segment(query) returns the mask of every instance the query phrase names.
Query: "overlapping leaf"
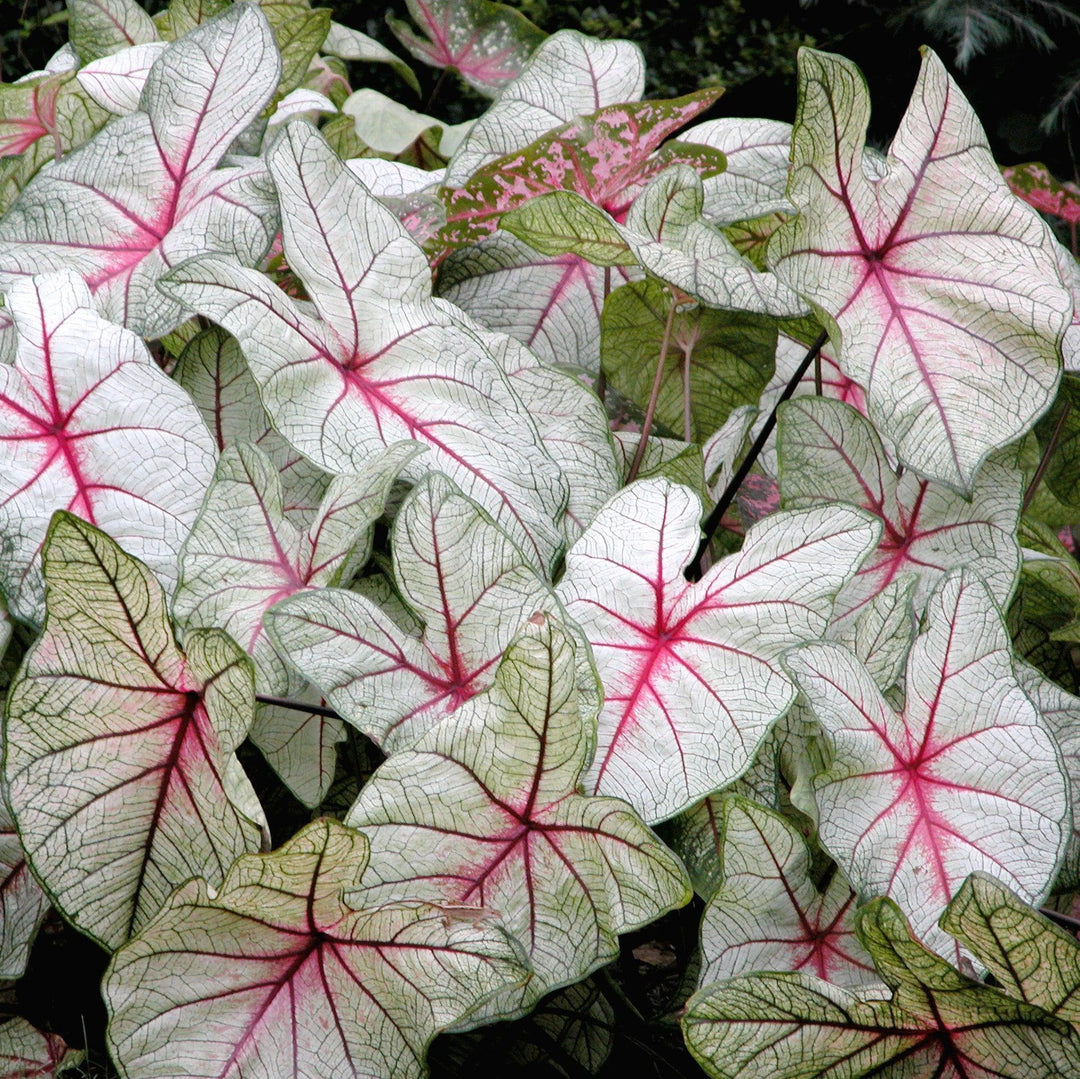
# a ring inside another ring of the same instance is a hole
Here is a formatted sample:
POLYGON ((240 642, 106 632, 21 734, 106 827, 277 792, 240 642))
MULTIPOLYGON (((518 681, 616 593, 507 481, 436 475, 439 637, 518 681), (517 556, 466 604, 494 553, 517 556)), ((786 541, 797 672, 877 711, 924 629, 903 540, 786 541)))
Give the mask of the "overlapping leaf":
POLYGON ((837 599, 837 617, 852 615, 902 573, 916 572, 920 580, 913 600, 919 612, 938 580, 952 568, 966 567, 980 575, 1002 607, 1013 594, 1020 568, 1020 552, 1015 537, 1024 482, 1020 472, 994 460, 983 466, 968 500, 939 484, 920 479, 909 470, 897 477, 872 426, 848 404, 820 397, 804 396, 781 405, 779 414, 778 441, 780 491, 786 508, 831 501, 857 504, 882 520, 882 541, 837 599))
POLYGON ((645 67, 641 50, 630 41, 601 41, 571 30, 561 30, 540 44, 519 76, 502 88, 496 101, 477 122, 448 165, 446 184, 460 188, 477 170, 499 157, 526 146, 552 129, 614 103, 637 101, 643 94, 645 67))
POLYGON ((118 947, 154 915, 174 888, 196 874, 218 885, 236 856, 259 847, 260 833, 250 818, 259 815, 256 797, 232 752, 247 734, 253 709, 251 665, 235 643, 218 631, 195 631, 188 635, 186 656, 173 641, 162 590, 149 571, 101 532, 70 514, 56 514, 43 553, 48 613, 43 632, 27 656, 7 700, 5 774, 11 806, 29 862, 55 905, 80 929, 110 949, 118 947))
POLYGON ((58 1034, 44 1032, 35 1028, 24 1018, 17 1016, 5 1021, 0 1027, 0 1073, 8 1079, 50 1079, 81 1063, 83 1054, 69 1048, 58 1034))
POLYGON ((832 643, 810 644, 791 653, 785 662, 830 739, 834 763, 813 781, 820 812, 820 837, 862 895, 889 895, 910 912, 916 933, 937 950, 955 947, 935 926, 935 920, 968 874, 979 869, 993 874, 1034 903, 1046 896, 1069 835, 1067 788, 1058 750, 1013 673, 1008 637, 999 612, 984 583, 969 571, 953 572, 942 581, 927 605, 924 628, 907 657, 905 684, 906 700, 902 713, 893 710, 867 671, 847 649, 832 643))
POLYGON ((214 450, 210 436, 188 395, 159 370, 136 335, 97 316, 85 284, 70 272, 35 276, 12 285, 6 298, 19 335, 14 365, 0 365, 0 528, 6 540, 0 558, 0 578, 12 611, 25 620, 41 621, 43 593, 38 554, 50 517, 56 509, 69 509, 105 530, 146 563, 170 589, 176 580, 176 558, 213 472, 214 450))
POLYGON ((868 94, 857 67, 839 57, 804 49, 800 56, 800 98, 792 145, 793 170, 787 194, 800 213, 774 235, 768 249, 769 264, 827 321, 843 372, 867 388, 870 419, 895 440, 901 462, 922 474, 969 492, 986 454, 1027 430, 1052 400, 1058 378, 1060 341, 1072 310, 1057 273, 1053 239, 1044 223, 1008 191, 993 161, 977 118, 937 57, 925 50, 917 86, 883 168, 871 168, 862 148, 869 115, 868 94))
POLYGON ((735 779, 748 766, 767 729, 791 705, 796 692, 780 668, 778 656, 794 644, 823 634, 835 595, 878 541, 878 526, 859 510, 834 506, 772 515, 749 531, 742 551, 716 564, 698 584, 688 584, 682 572, 699 543, 700 500, 691 491, 660 479, 633 484, 615 496, 569 553, 558 594, 591 643, 606 696, 599 722, 599 749, 585 779, 587 789, 626 798, 649 822, 665 819, 735 779))
POLYGON ((575 639, 550 616, 535 614, 507 649, 491 689, 382 765, 347 816, 347 823, 362 830, 371 842, 370 880, 383 882, 372 893, 379 898, 410 894, 433 900, 476 903, 495 911, 528 951, 535 973, 530 985, 491 1004, 488 1014, 514 1014, 531 1006, 547 990, 577 980, 617 954, 616 935, 646 923, 689 900, 689 887, 680 863, 627 806, 613 799, 586 797, 578 789, 594 745, 597 692, 594 670, 575 656, 575 639))
POLYGON ((158 41, 158 34, 150 15, 134 0, 68 0, 70 42, 83 65, 125 49, 158 41))
POLYGON ((691 999, 683 1019, 684 1036, 693 1055, 712 1079, 751 1079, 797 1075, 805 1079, 875 1074, 950 1079, 981 1075, 1010 1079, 1052 1079, 1080 1070, 1080 1039, 1068 1024, 1040 1009, 959 974, 914 939, 901 911, 887 899, 878 899, 859 912, 858 934, 893 993, 891 999, 855 993, 804 974, 776 973, 750 974, 706 987, 691 999))
MULTIPOLYGON (((347 584, 349 574, 368 559, 374 522, 382 513, 389 490, 401 467, 419 448, 407 442, 379 453, 359 475, 335 477, 311 526, 303 532, 285 516, 281 482, 271 460, 251 443, 236 443, 224 451, 200 513, 185 544, 180 560, 181 578, 173 604, 174 614, 185 627, 222 628, 253 657, 258 692, 285 698, 300 698, 305 683, 288 669, 262 631, 262 616, 274 604, 305 589, 347 584)), ((335 744, 345 736, 340 723, 332 718, 288 709, 260 706, 250 737, 297 797, 308 806, 318 805, 334 777, 335 744)))
POLYGON ((30 870, 5 797, 0 802, 0 978, 15 980, 23 975, 35 936, 48 907, 48 901, 30 870))
POLYGON ((490 994, 527 978, 528 970, 519 948, 496 921, 476 909, 411 902, 376 905, 362 887, 368 865, 368 845, 364 837, 326 819, 309 824, 275 853, 239 858, 215 895, 200 878, 176 892, 157 918, 114 957, 103 988, 111 1015, 109 1035, 112 1051, 127 1074, 152 1079, 173 1079, 178 1074, 226 1079, 301 1079, 305 1077, 417 1079, 425 1074, 424 1057, 433 1035, 480 1005, 490 994))
POLYGON ((408 11, 425 36, 421 38, 407 23, 395 18, 388 19, 390 28, 415 58, 437 68, 448 68, 458 72, 471 87, 487 96, 493 96, 508 82, 518 76, 531 53, 547 36, 515 8, 488 0, 407 0, 408 11))
POLYGON ((491 685, 498 660, 523 621, 539 609, 553 610, 551 591, 517 548, 476 504, 462 495, 446 477, 432 472, 423 478, 400 509, 393 530, 394 573, 403 598, 425 626, 421 637, 406 633, 384 609, 357 593, 326 589, 298 595, 282 603, 266 617, 269 634, 276 647, 321 690, 337 711, 390 753, 408 745, 477 693, 491 685))
POLYGON ((550 562, 562 539, 555 523, 565 505, 566 490, 556 463, 546 454, 525 409, 485 346, 430 299, 430 271, 422 254, 395 218, 364 189, 310 126, 292 122, 269 155, 270 165, 281 201, 286 259, 311 294, 319 319, 278 291, 261 275, 218 256, 199 257, 172 273, 163 288, 226 327, 240 342, 277 430, 306 455, 333 472, 353 472, 370 453, 395 441, 412 437, 430 449, 429 466, 444 469, 522 544, 542 567, 550 562))
POLYGON ((35 178, 0 224, 0 280, 65 267, 78 271, 90 287, 101 313, 147 337, 161 336, 182 321, 185 308, 155 289, 156 280, 173 264, 208 248, 229 252, 250 265, 268 248, 275 227, 272 197, 263 164, 255 159, 216 168, 231 143, 261 111, 279 82, 280 62, 267 22, 254 5, 239 4, 218 19, 196 29, 166 50, 152 66, 142 97, 144 109, 112 122, 92 141, 35 178))
POLYGON ((702 970, 698 981, 701 985, 755 971, 804 971, 838 985, 860 985, 876 980, 869 957, 855 936, 853 921, 855 895, 842 873, 835 873, 821 891, 811 877, 811 851, 798 831, 783 817, 752 802, 730 797, 722 801, 721 840, 718 848, 720 885, 710 897, 701 922, 702 970))
POLYGON ((155 41, 128 48, 85 65, 77 73, 78 82, 100 107, 115 115, 125 115, 139 109, 142 92, 152 66, 167 44, 155 41))

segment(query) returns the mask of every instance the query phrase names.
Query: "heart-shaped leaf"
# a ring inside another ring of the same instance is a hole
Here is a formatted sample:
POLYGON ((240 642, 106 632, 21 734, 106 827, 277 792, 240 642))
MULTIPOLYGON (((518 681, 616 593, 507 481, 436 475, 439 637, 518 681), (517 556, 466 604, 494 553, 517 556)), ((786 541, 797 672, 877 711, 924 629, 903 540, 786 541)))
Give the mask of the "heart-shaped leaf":
POLYGON ((178 1074, 257 1079, 353 1079, 357 1076, 418 1079, 425 1074, 424 1057, 432 1037, 503 987, 525 980, 528 970, 519 948, 496 921, 475 909, 415 902, 375 905, 360 887, 369 860, 366 838, 328 819, 310 823, 276 852, 239 858, 215 895, 197 878, 175 893, 156 919, 114 957, 103 988, 111 1016, 108 1034, 113 1053, 127 1074, 152 1079, 173 1079, 178 1074))
POLYGON ((601 41, 572 30, 561 30, 541 43, 518 77, 504 86, 490 108, 480 117, 447 166, 446 185, 461 187, 479 168, 510 152, 521 149, 555 127, 614 103, 638 101, 644 90, 645 63, 640 48, 626 40, 601 41))
POLYGON ((23 975, 35 936, 48 908, 48 901, 26 862, 24 851, 4 795, 0 800, 0 978, 15 980, 23 975))
POLYGON ((213 437, 219 451, 237 442, 253 443, 269 457, 280 475, 283 493, 284 516, 299 528, 306 528, 311 524, 331 478, 286 442, 272 427, 261 401, 258 388, 237 341, 219 327, 212 326, 196 334, 184 348, 172 376, 192 397, 213 437))
POLYGON ((79 83, 100 107, 115 115, 124 115, 138 110, 143 89, 153 63, 167 46, 165 42, 154 41, 134 46, 101 58, 82 67, 77 74, 79 83))
POLYGON ((832 643, 810 644, 789 654, 786 663, 829 738, 833 755, 832 767, 814 779, 822 840, 862 895, 890 895, 911 912, 916 932, 934 949, 955 949, 955 944, 935 927, 936 919, 969 872, 987 870, 1036 904, 1047 894, 1070 831, 1067 786, 1057 748, 1013 673, 1008 634, 986 584, 967 569, 946 576, 927 604, 923 630, 908 655, 905 680, 906 702, 900 714, 888 703, 868 672, 846 648, 832 643))
POLYGON ((420 85, 415 74, 408 64, 375 39, 354 29, 332 21, 330 27, 320 49, 320 53, 351 61, 385 63, 392 67, 396 74, 419 95, 420 85))
POLYGON ((493 96, 508 82, 518 76, 529 56, 547 35, 513 7, 490 0, 406 0, 409 13, 425 36, 420 36, 404 21, 389 16, 388 24, 395 35, 414 57, 436 68, 449 68, 459 73, 470 86, 486 96, 493 96))
POLYGON ((935 585, 948 570, 965 566, 980 575, 1002 607, 1013 594, 1020 568, 1020 552, 1015 537, 1023 491, 1023 475, 999 462, 989 462, 982 467, 969 499, 905 470, 899 477, 890 464, 872 425, 848 404, 820 397, 804 396, 780 405, 778 428, 779 482, 784 507, 804 506, 831 500, 857 504, 882 520, 882 542, 837 599, 836 617, 851 616, 902 573, 915 572, 920 580, 913 600, 919 613, 935 585))
POLYGON ((962 976, 914 940, 900 910, 887 899, 877 899, 859 912, 858 934, 894 993, 891 999, 855 993, 804 974, 753 974, 714 984, 692 997, 683 1016, 683 1028, 688 1047, 709 1076, 719 1079, 753 1076, 798 1076, 803 1079, 880 1075, 955 1078, 979 1076, 1019 1079, 1068 1075, 1080 1069, 1080 1039, 1066 1023, 1031 1005, 1010 998, 998 990, 962 976))
POLYGON ((356 593, 325 589, 295 595, 268 614, 266 622, 273 644, 320 689, 337 711, 390 753, 408 745, 470 698, 491 684, 497 662, 524 619, 555 604, 549 588, 503 531, 443 475, 431 472, 414 488, 395 520, 393 535, 394 573, 404 600, 425 626, 421 637, 409 635, 380 607, 356 593))
POLYGON ((259 847, 260 831, 233 803, 257 807, 256 797, 232 753, 248 732, 254 703, 251 665, 237 645, 219 631, 195 631, 188 635, 186 655, 174 644, 161 588, 149 571, 103 533, 68 513, 55 515, 43 552, 48 611, 43 631, 27 655, 7 699, 5 774, 11 806, 29 862, 53 902, 73 924, 108 948, 115 949, 154 915, 174 888, 196 874, 218 885, 236 856, 259 847))
POLYGON ((597 691, 594 671, 575 656, 575 639, 552 618, 537 612, 505 651, 492 687, 381 766, 346 817, 371 843, 370 881, 380 880, 375 897, 411 894, 426 899, 479 904, 498 913, 528 951, 535 973, 526 989, 496 1000, 487 1013, 504 1016, 526 1010, 546 991, 581 978, 617 954, 617 936, 689 901, 690 890, 680 863, 627 806, 613 799, 586 797, 578 789, 594 744, 597 691))
POLYGON ((24 1018, 17 1016, 0 1024, 0 1073, 7 1079, 52 1079, 82 1062, 83 1054, 69 1048, 58 1034, 44 1032, 35 1028, 24 1018))
POLYGON ((267 22, 255 5, 239 4, 218 19, 196 29, 171 46, 155 61, 143 91, 143 109, 110 123, 92 141, 35 178, 0 224, 0 280, 70 266, 88 282, 101 313, 147 337, 159 337, 183 321, 185 309, 154 286, 170 266, 207 248, 207 235, 214 237, 212 246, 252 265, 267 250, 275 228, 273 201, 263 164, 254 159, 220 169, 216 167, 232 142, 262 110, 279 82, 280 62, 267 22))
MULTIPOLYGON (((200 513, 185 544, 180 560, 181 578, 173 604, 174 616, 186 627, 218 627, 229 633, 253 658, 258 692, 289 699, 303 696, 305 685, 280 659, 262 629, 262 615, 278 601, 305 590, 347 583, 349 575, 368 559, 374 522, 382 513, 389 489, 401 468, 419 447, 406 442, 379 453, 358 476, 335 477, 310 528, 303 533, 285 517, 280 479, 271 461, 252 443, 236 443, 224 451, 200 513)), ((260 707, 249 735, 291 790, 308 806, 318 806, 334 777, 335 744, 345 736, 340 722, 327 716, 273 707, 260 707)))
POLYGON ((567 555, 565 573, 557 592, 590 641, 604 688, 597 754, 585 777, 586 789, 625 798, 650 822, 663 820, 738 777, 746 769, 767 729, 793 702, 796 691, 781 671, 778 656, 793 644, 817 638, 825 631, 834 596, 877 542, 879 529, 862 511, 839 506, 774 514, 749 530, 742 551, 717 563, 698 584, 688 584, 682 572, 699 544, 701 504, 694 492, 661 479, 632 484, 613 498, 567 555))
POLYGON ((52 512, 67 508, 105 530, 139 555, 170 590, 176 579, 178 554, 213 472, 214 453, 211 438, 188 395, 159 370, 136 335, 99 317, 85 284, 71 272, 35 276, 12 285, 6 299, 18 333, 16 362, 0 366, 0 527, 7 539, 0 557, 0 578, 12 611, 23 620, 41 621, 43 594, 38 555, 52 512))
POLYGON ((799 103, 792 143, 793 169, 787 195, 800 213, 774 235, 767 256, 777 274, 809 302, 828 327, 843 371, 867 389, 870 419, 895 440, 900 461, 924 475, 969 492, 986 454, 1027 430, 1053 399, 1060 365, 1058 346, 1072 309, 1057 272, 1053 238, 1040 218, 1011 195, 993 161, 977 118, 938 58, 926 49, 914 93, 882 169, 869 170, 863 147, 870 101, 859 69, 840 57, 803 49, 799 60, 799 103), (974 394, 981 407, 969 407, 974 394))
POLYGON ((282 207, 285 256, 313 299, 318 318, 273 287, 262 274, 215 255, 194 259, 172 273, 163 288, 222 325, 239 340, 277 430, 295 447, 331 472, 354 472, 371 453, 395 441, 414 438, 430 449, 428 466, 443 468, 546 567, 562 542, 556 523, 567 497, 557 464, 545 453, 527 412, 486 347, 430 298, 430 271, 426 259, 398 222, 354 177, 310 125, 290 123, 268 157, 282 207))

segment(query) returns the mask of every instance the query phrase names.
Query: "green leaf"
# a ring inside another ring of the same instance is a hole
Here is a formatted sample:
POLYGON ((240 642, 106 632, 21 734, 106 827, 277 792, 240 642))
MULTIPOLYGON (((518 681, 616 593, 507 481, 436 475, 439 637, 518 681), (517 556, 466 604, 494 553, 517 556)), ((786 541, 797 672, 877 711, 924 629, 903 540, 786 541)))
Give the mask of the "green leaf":
POLYGON ((690 900, 689 887, 681 864, 622 801, 581 795, 579 786, 595 745, 595 716, 599 703, 595 671, 578 656, 582 645, 552 617, 538 613, 529 618, 501 659, 493 687, 383 764, 361 794, 346 821, 366 833, 372 845, 371 880, 381 880, 376 896, 411 894, 427 899, 478 903, 497 911, 528 951, 536 974, 526 989, 492 1002, 484 1015, 516 1015, 532 1006, 544 992, 579 979, 618 954, 617 935, 645 924, 690 900))
POLYGON ((159 35, 152 19, 135 0, 68 0, 70 41, 83 65, 129 47, 159 41, 159 35))
POLYGON ((1057 397, 1052 407, 1034 427, 1041 449, 1046 452, 1055 429, 1061 421, 1062 425, 1043 480, 1056 497, 1074 509, 1080 508, 1080 377, 1068 374, 1063 377, 1057 397))
MULTIPOLYGON (((331 26, 331 12, 328 7, 301 11, 280 21, 270 21, 282 60, 282 73, 277 92, 279 98, 284 96, 301 84, 307 72, 309 64, 326 38, 331 26)), ((273 11, 273 5, 268 5, 269 10, 273 11)))
POLYGON ((865 1076, 930 1077, 990 1075, 1004 1079, 1053 1079, 1080 1070, 1080 1039, 1068 1025, 1034 1006, 1014 1000, 995 989, 966 978, 914 940, 900 910, 888 899, 878 899, 859 910, 858 934, 894 992, 891 1000, 851 992, 804 974, 757 973, 727 980, 705 988, 689 1000, 683 1020, 684 1036, 693 1055, 713 1079, 782 1076, 801 1079, 858 1079, 865 1076))
MULTIPOLYGON (((756 403, 773 373, 777 334, 774 322, 759 315, 717 311, 696 305, 676 310, 656 404, 655 420, 687 441, 701 443, 724 422, 736 407, 756 403)), ((647 407, 662 347, 669 308, 675 302, 660 281, 649 280, 625 285, 612 292, 605 303, 601 324, 601 366, 613 388, 642 408, 647 407)))
POLYGON ((529 971, 519 948, 494 918, 473 907, 378 901, 361 886, 369 863, 366 838, 325 818, 308 825, 274 853, 239 858, 215 894, 198 878, 174 893, 158 917, 114 957, 103 986, 111 1017, 108 1034, 111 1051, 127 1075, 148 1079, 174 1079, 178 1075, 246 1076, 252 1079, 353 1079, 360 1074, 389 1079, 421 1079, 427 1047, 436 1033, 476 1008, 496 991, 525 980, 529 971))
POLYGON ((57 513, 43 550, 47 616, 42 633, 27 655, 7 700, 5 773, 10 803, 30 864, 53 902, 78 929, 114 950, 153 916, 174 888, 196 874, 218 886, 236 856, 259 848, 260 831, 233 803, 257 807, 255 796, 232 754, 247 733, 253 710, 252 666, 237 645, 219 631, 197 631, 188 635, 186 657, 172 639, 163 590, 150 572, 103 533, 70 514, 57 513))

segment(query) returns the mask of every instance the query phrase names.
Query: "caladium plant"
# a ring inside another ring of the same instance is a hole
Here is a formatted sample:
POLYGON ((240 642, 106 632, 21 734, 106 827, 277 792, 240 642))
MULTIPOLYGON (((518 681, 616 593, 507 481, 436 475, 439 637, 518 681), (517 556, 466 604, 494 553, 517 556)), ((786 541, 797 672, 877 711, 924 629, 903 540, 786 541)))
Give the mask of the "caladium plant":
POLYGON ((1006 1075, 1034 1079, 1080 1074, 1080 945, 1032 908, 1069 925, 1080 895, 1076 786, 1080 781, 1080 504, 1078 367, 1080 267, 1031 204, 1070 220, 1073 192, 1028 165, 1002 176, 960 87, 929 52, 888 154, 865 146, 869 101, 858 70, 842 57, 803 51, 795 122, 726 116, 715 89, 645 102, 642 53, 630 43, 539 31, 487 0, 408 1, 410 53, 478 85, 492 103, 452 131, 437 94, 422 110, 351 81, 373 61, 418 84, 400 57, 305 0, 176 0, 153 16, 131 0, 69 0, 70 43, 41 71, 0 89, 0 684, 6 692, 0 789, 0 979, 0 1062, 10 1075, 54 1075, 72 1061, 81 1023, 33 1003, 55 943, 83 933, 108 953, 106 1030, 88 1007, 87 1050, 127 1077, 423 1077, 430 1065, 440 1079, 508 1066, 567 1077, 620 1074, 648 1050, 676 1075, 1006 1075))

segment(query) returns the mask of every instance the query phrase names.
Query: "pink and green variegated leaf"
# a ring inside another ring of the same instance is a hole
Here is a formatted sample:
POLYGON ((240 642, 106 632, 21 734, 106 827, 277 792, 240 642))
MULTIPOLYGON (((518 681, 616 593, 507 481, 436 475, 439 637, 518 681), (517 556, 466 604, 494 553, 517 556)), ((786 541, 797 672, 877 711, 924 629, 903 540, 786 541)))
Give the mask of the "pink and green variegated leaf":
POLYGON ((23 976, 35 936, 48 908, 48 900, 30 870, 14 822, 7 804, 6 794, 0 797, 0 979, 16 979, 23 976))
POLYGON ((70 42, 82 63, 86 64, 129 48, 159 41, 158 34, 152 19, 135 0, 68 0, 70 42))
POLYGON ((71 1070, 83 1061, 84 1054, 70 1048, 58 1034, 44 1032, 34 1027, 24 1018, 19 1016, 6 1020, 0 1027, 0 1073, 7 1079, 51 1079, 62 1074, 77 1074, 71 1070))
POLYGON ((409 13, 422 32, 418 34, 404 21, 388 16, 388 24, 395 35, 414 57, 434 67, 455 70, 473 88, 488 97, 494 97, 502 87, 519 75, 529 57, 547 35, 513 7, 490 0, 406 0, 409 13))
POLYGON ((0 365, 0 529, 7 538, 0 559, 0 579, 13 613, 24 620, 41 621, 43 592, 38 553, 54 510, 68 509, 105 530, 144 561, 171 591, 176 579, 178 554, 213 472, 214 450, 210 436, 188 395, 159 370, 136 335, 99 317, 84 282, 70 272, 37 276, 14 284, 6 296, 18 335, 15 363, 0 365))
POLYGON ((373 452, 396 441, 413 438, 429 448, 423 468, 441 468, 498 520, 543 568, 549 566, 562 542, 558 525, 568 494, 557 463, 547 454, 526 409, 484 344, 430 298, 431 274, 425 257, 393 215, 374 199, 308 124, 290 123, 268 157, 282 205, 285 259, 302 281, 315 307, 296 304, 259 273, 220 256, 203 256, 172 272, 162 288, 223 326, 238 339, 277 431, 320 466, 341 474, 357 470, 373 452))
POLYGON ((968 570, 947 575, 927 603, 924 630, 910 649, 905 672, 906 703, 899 714, 887 701, 864 666, 844 647, 831 643, 810 644, 789 654, 785 662, 829 738, 834 763, 814 779, 822 843, 837 860, 861 895, 891 895, 913 916, 915 931, 933 948, 956 956, 956 945, 936 927, 936 919, 969 872, 989 871, 1035 904, 1048 893, 1069 836, 1068 788, 1059 750, 1042 725, 1039 714, 1013 674, 1009 640, 1000 612, 984 583, 968 570))
MULTIPOLYGON (((180 576, 172 611, 183 627, 223 628, 254 659, 257 691, 282 698, 318 698, 277 654, 262 629, 262 616, 274 604, 301 591, 346 583, 356 568, 368 559, 374 522, 382 513, 391 486, 402 466, 419 448, 407 442, 380 452, 359 475, 335 477, 313 522, 305 533, 285 516, 281 482, 272 461, 253 444, 240 442, 225 448, 199 515, 185 543, 180 560, 180 576)), ((295 710, 260 705, 249 736, 300 801, 312 808, 320 803, 333 779, 337 744, 344 738, 344 729, 337 719, 295 710)))
POLYGON ((330 476, 292 447, 272 427, 260 398, 258 388, 237 341, 219 327, 213 326, 196 333, 180 354, 173 376, 193 399, 213 437, 218 451, 238 442, 252 442, 271 459, 280 476, 283 492, 283 510, 286 518, 302 530, 312 522, 330 481, 330 476))
POLYGON ((1080 223, 1080 187, 1070 182, 1057 180, 1043 163, 1029 162, 1001 169, 1003 177, 1013 193, 1040 211, 1059 217, 1072 224, 1080 223))
POLYGON ((682 573, 700 542, 701 501, 691 490, 660 479, 632 484, 613 498, 567 555, 565 574, 557 589, 570 617, 580 625, 591 644, 604 689, 597 755, 585 775, 586 790, 626 798, 650 823, 666 819, 737 778, 747 768, 770 726, 793 702, 796 690, 780 667, 779 655, 795 644, 822 636, 836 595, 879 540, 879 525, 861 510, 836 506, 772 514, 749 531, 742 550, 714 565, 699 583, 688 583, 682 573))
POLYGON ((438 282, 440 295, 458 306, 490 330, 507 333, 526 345, 545 361, 598 373, 600 362, 600 320, 606 294, 631 278, 622 268, 606 271, 571 253, 551 258, 541 255, 509 233, 499 231, 474 246, 451 254, 440 268, 438 282))
POLYGON ((360 883, 371 876, 365 837, 324 818, 307 825, 276 852, 239 858, 215 894, 198 878, 175 893, 156 919, 114 956, 103 991, 111 1016, 108 1033, 112 1053, 126 1074, 147 1079, 172 1079, 179 1074, 220 1079, 356 1079, 422 1079, 427 1048, 436 1033, 474 1010, 490 995, 529 976, 522 950, 495 919, 472 907, 374 900, 360 883))
POLYGON ((1018 580, 1021 558, 1015 535, 1025 480, 1019 471, 992 460, 983 466, 967 500, 943 485, 919 478, 909 469, 898 476, 887 459, 873 426, 850 406, 834 400, 807 395, 780 405, 778 429, 779 483, 784 507, 797 507, 836 501, 856 504, 881 519, 882 542, 836 599, 836 618, 851 617, 902 573, 916 572, 919 581, 913 601, 919 614, 936 584, 952 568, 967 567, 982 577, 999 606, 1006 607, 1018 580))
POLYGON ((173 641, 163 591, 148 570, 103 533, 68 513, 55 515, 43 553, 48 611, 44 629, 25 659, 10 692, 7 705, 5 773, 11 808, 31 867, 56 907, 77 927, 109 949, 117 948, 154 915, 175 887, 197 874, 218 885, 236 856, 260 848, 260 830, 233 803, 257 808, 256 796, 232 755, 250 727, 254 701, 251 664, 235 643, 218 630, 194 631, 187 636, 185 655, 173 641))
POLYGON ((0 84, 0 157, 4 158, 0 163, 0 214, 5 213, 18 197, 20 192, 44 164, 58 158, 87 141, 109 118, 109 113, 98 106, 83 89, 70 69, 53 73, 36 73, 13 84, 0 84))
POLYGON ((280 653, 315 684, 340 714, 390 753, 408 745, 492 682, 499 659, 520 625, 538 609, 553 610, 556 604, 546 583, 537 576, 522 553, 474 502, 465 497, 442 473, 428 473, 414 489, 398 513, 393 530, 394 574, 403 599, 425 627, 420 637, 404 632, 384 609, 355 592, 325 589, 298 594, 273 609, 266 617, 269 637, 280 653))
POLYGON ((436 240, 444 249, 471 245, 494 232, 502 215, 541 194, 559 190, 573 191, 622 221, 634 197, 663 169, 681 162, 708 176, 723 171, 724 157, 718 150, 675 141, 662 149, 660 144, 717 101, 720 90, 704 90, 678 99, 609 105, 554 129, 521 150, 513 152, 478 169, 462 186, 443 190, 448 222, 436 240))
POLYGON ((639 47, 625 40, 601 41, 572 30, 561 30, 543 41, 518 77, 503 87, 496 100, 477 122, 448 165, 446 184, 460 188, 479 168, 511 152, 523 148, 552 129, 608 105, 639 100, 644 90, 645 61, 639 47))
POLYGON ((774 120, 725 117, 695 125, 683 133, 685 140, 713 147, 725 155, 727 166, 722 174, 704 180, 704 216, 713 224, 722 226, 794 209, 786 198, 792 125, 774 120))
POLYGON ((156 281, 174 264, 210 247, 253 265, 267 250, 275 229, 273 198, 264 164, 256 158, 216 169, 231 143, 261 111, 276 89, 281 65, 267 21, 255 6, 240 3, 218 19, 200 27, 166 49, 152 67, 143 92, 143 109, 108 124, 92 141, 34 178, 0 224, 0 280, 62 268, 73 269, 88 282, 101 314, 149 338, 163 335, 188 316, 183 306, 156 289, 156 281))
POLYGON ((804 838, 787 819, 750 801, 729 796, 721 802, 721 839, 718 847, 720 884, 710 897, 701 921, 702 966, 699 985, 760 970, 781 971, 804 971, 834 984, 853 986, 877 981, 870 958, 854 933, 855 894, 841 872, 835 872, 821 891, 811 877, 811 852, 804 838))
POLYGON ((1010 194, 993 161, 977 118, 936 55, 925 49, 917 86, 882 169, 870 166, 863 147, 870 101, 859 69, 840 57, 805 49, 800 54, 800 97, 792 145, 793 168, 787 195, 800 212, 772 236, 766 255, 775 272, 807 301, 828 327, 842 370, 867 389, 870 419, 895 440, 901 464, 969 493, 986 454, 1026 431, 1052 401, 1060 369, 1059 345, 1072 308, 1056 267, 1053 236, 1037 215, 1010 194), (970 408, 975 394, 981 407, 970 408))
POLYGON ((623 802, 581 795, 580 782, 594 745, 597 692, 595 671, 575 653, 584 646, 554 619, 538 612, 527 621, 502 658, 493 687, 381 766, 348 814, 347 823, 362 830, 372 844, 369 877, 376 898, 407 894, 434 901, 475 903, 499 913, 508 930, 526 946, 535 974, 528 986, 497 999, 485 1011, 485 1017, 505 1017, 529 1009, 544 992, 580 979, 617 954, 617 934, 634 929, 689 901, 690 891, 682 865, 623 802))
MULTIPOLYGON (((1017 679, 1040 714, 1043 723, 1050 731, 1060 750, 1065 770, 1068 776, 1074 808, 1080 788, 1080 699, 1062 688, 1028 663, 1017 659, 1014 666, 1017 679)), ((1072 824, 1066 849, 1055 884, 1055 892, 1070 892, 1080 888, 1080 814, 1074 809, 1072 824)))
POLYGON ((1080 1038, 1067 1023, 1036 1007, 962 975, 917 942, 896 904, 879 898, 858 912, 858 935, 893 992, 890 999, 866 990, 856 993, 802 973, 755 973, 717 983, 700 991, 688 1002, 681 1025, 689 1049, 711 1079, 745 1079, 752 1076, 798 1076, 802 1079, 877 1076, 911 1079, 970 1079, 993 1076, 997 1079, 1052 1079, 1080 1070, 1080 1038))
POLYGON ((105 56, 86 65, 79 70, 76 77, 83 88, 100 107, 115 115, 125 115, 138 110, 143 89, 152 65, 167 46, 165 42, 155 41, 134 46, 113 54, 105 56))

